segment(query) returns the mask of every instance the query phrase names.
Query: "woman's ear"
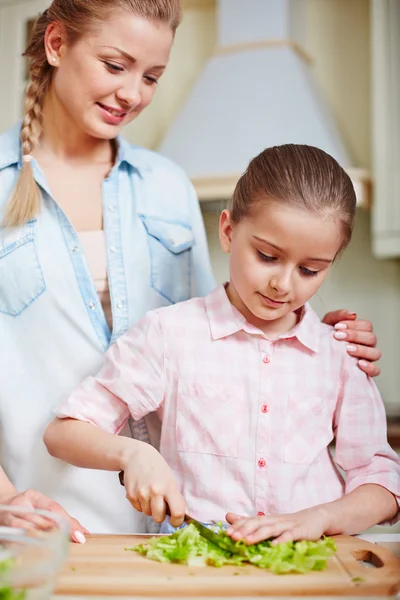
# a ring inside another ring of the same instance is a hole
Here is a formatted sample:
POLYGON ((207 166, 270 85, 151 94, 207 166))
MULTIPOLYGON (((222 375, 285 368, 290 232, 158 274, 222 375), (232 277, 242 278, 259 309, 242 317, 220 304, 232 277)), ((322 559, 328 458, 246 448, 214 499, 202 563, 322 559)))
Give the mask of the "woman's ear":
POLYGON ((62 24, 57 22, 53 22, 48 25, 45 35, 45 39, 44 42, 47 59, 50 65, 54 67, 59 66, 59 62, 63 54, 65 45, 65 33, 64 28, 62 24))
POLYGON ((221 247, 224 252, 229 253, 231 248, 232 230, 231 212, 228 210, 223 210, 220 216, 219 227, 219 235, 220 243, 221 247))

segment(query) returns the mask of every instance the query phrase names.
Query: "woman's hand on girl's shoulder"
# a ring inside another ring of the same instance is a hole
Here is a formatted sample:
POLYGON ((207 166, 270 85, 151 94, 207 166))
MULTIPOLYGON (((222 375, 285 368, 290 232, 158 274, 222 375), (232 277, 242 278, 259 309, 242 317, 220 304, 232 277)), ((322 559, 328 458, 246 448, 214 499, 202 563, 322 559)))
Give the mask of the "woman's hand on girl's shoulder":
MULTIPOLYGON (((70 540, 79 543, 85 543, 86 539, 84 535, 89 533, 79 522, 68 514, 66 510, 61 507, 58 503, 39 492, 34 490, 26 490, 26 491, 5 497, 0 497, 0 503, 12 507, 18 507, 18 506, 49 511, 56 513, 66 520, 70 530, 70 540)), ((12 527, 17 526, 21 526, 21 522, 14 522, 13 518, 7 521, 7 526, 12 527)), ((40 517, 34 514, 32 519, 40 529, 41 524, 40 517)))
POLYGON ((358 367, 372 378, 380 374, 380 368, 374 363, 380 360, 382 354, 380 350, 376 348, 377 339, 370 321, 358 319, 356 313, 351 313, 345 310, 338 310, 327 313, 321 321, 335 328, 335 338, 348 344, 347 350, 350 355, 358 358, 358 367))

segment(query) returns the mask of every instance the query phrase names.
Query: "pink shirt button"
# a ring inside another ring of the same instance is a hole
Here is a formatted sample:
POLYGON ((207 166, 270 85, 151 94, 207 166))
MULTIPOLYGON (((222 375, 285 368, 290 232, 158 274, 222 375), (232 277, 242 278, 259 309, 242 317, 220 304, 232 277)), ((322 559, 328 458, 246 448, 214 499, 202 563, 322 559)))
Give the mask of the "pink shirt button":
POLYGON ((269 409, 268 405, 264 404, 263 406, 262 404, 261 411, 262 413, 266 413, 270 410, 269 409))
POLYGON ((256 514, 259 516, 265 516, 265 513, 261 511, 260 511, 256 514))
POLYGON ((267 355, 266 354, 263 358, 263 362, 266 364, 270 363, 270 357, 267 355))
POLYGON ((264 458, 260 458, 258 461, 258 466, 262 468, 266 466, 266 462, 264 458))

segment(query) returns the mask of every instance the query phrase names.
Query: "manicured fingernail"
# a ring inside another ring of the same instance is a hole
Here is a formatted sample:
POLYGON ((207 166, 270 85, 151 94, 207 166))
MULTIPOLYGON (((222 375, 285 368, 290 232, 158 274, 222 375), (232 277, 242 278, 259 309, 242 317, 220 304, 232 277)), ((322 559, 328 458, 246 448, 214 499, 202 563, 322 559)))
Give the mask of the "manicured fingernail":
POLYGON ((346 346, 348 351, 353 352, 357 351, 357 346, 350 344, 349 344, 346 346))
POLYGON ((350 313, 346 313, 350 316, 353 317, 357 317, 357 313, 353 312, 348 312, 350 313))
POLYGON ((339 331, 334 333, 334 337, 337 339, 341 339, 340 340, 348 338, 347 337, 347 333, 342 331, 339 331))
POLYGON ((74 539, 79 543, 82 544, 86 543, 86 539, 83 533, 78 530, 75 530, 73 534, 74 539))
POLYGON ((347 325, 344 323, 338 323, 334 326, 336 330, 345 330, 347 329, 347 325))
POLYGON ((358 364, 362 367, 366 367, 368 366, 368 362, 365 360, 362 360, 358 361, 358 364))

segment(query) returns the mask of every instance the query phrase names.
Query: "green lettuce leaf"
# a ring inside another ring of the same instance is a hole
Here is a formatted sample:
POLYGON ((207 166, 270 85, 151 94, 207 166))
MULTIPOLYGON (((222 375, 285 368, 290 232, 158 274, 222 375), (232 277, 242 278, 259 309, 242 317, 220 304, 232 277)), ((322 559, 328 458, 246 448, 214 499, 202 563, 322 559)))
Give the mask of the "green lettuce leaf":
POLYGON ((214 530, 218 537, 218 546, 202 537, 200 533, 192 523, 168 536, 150 538, 148 543, 125 549, 139 553, 152 560, 163 562, 171 562, 192 565, 210 565, 216 567, 221 567, 228 564, 240 566, 249 563, 261 568, 266 568, 277 574, 292 573, 305 573, 312 570, 321 570, 325 568, 327 559, 337 551, 333 539, 326 537, 317 541, 290 541, 273 546, 270 539, 253 545, 248 545, 242 541, 233 541, 223 530, 222 523, 218 523, 214 530))

